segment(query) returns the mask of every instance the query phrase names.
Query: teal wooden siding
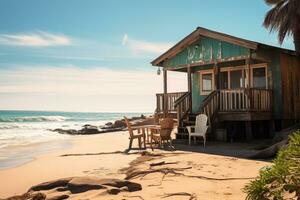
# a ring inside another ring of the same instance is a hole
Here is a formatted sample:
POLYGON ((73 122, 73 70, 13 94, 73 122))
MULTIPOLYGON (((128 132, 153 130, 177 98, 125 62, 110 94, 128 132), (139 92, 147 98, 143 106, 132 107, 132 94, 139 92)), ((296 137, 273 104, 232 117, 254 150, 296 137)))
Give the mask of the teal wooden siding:
POLYGON ((282 88, 281 73, 280 58, 280 54, 278 51, 271 54, 271 62, 268 64, 270 65, 269 70, 272 73, 270 73, 272 76, 272 85, 274 87, 269 89, 273 89, 273 114, 275 119, 279 119, 282 118, 283 109, 282 94, 282 88))
POLYGON ((166 61, 165 66, 168 67, 174 67, 193 63, 198 62, 209 62, 228 58, 242 56, 246 56, 250 54, 250 50, 244 47, 233 44, 219 40, 205 37, 200 39, 191 45, 187 47, 182 51, 172 58, 166 61))
POLYGON ((207 95, 200 95, 200 75, 199 71, 203 70, 212 69, 212 66, 206 66, 204 67, 197 67, 192 75, 192 113, 198 113, 200 106, 202 102, 206 96, 207 95))

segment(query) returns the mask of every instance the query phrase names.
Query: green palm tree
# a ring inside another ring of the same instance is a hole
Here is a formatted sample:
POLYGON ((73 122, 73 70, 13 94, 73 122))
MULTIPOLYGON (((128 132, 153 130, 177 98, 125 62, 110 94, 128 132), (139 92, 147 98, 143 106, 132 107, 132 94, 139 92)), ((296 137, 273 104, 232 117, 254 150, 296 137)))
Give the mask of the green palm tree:
POLYGON ((267 4, 272 6, 271 10, 268 11, 265 17, 265 19, 263 25, 271 31, 269 32, 278 31, 278 38, 280 45, 283 42, 286 36, 292 36, 294 40, 295 49, 299 55, 300 53, 300 0, 264 0, 267 4))

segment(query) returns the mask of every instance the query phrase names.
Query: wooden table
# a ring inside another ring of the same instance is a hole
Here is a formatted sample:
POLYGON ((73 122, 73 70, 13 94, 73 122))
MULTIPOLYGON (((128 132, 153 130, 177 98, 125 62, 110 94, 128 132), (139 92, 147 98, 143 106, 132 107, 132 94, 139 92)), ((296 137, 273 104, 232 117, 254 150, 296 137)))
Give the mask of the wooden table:
POLYGON ((132 126, 132 129, 137 130, 142 133, 145 134, 147 143, 150 144, 151 149, 153 150, 152 145, 152 136, 153 132, 151 130, 156 130, 156 131, 161 129, 161 126, 159 125, 141 125, 139 126, 132 126), (149 140, 150 138, 150 142, 149 140), (149 131, 150 130, 150 133, 149 131))

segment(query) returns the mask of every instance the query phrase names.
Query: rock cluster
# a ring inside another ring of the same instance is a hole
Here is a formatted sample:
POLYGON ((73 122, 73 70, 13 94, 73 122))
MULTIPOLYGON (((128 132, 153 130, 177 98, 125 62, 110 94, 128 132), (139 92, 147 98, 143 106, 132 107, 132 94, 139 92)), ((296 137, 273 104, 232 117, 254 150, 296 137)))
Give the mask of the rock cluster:
MULTIPOLYGON (((114 122, 109 122, 107 123, 103 126, 96 126, 88 124, 84 125, 81 130, 69 129, 63 129, 61 128, 50 130, 56 132, 63 134, 76 135, 86 135, 103 133, 119 131, 123 130, 126 128, 126 124, 124 119, 119 119, 121 120, 117 120, 114 122)), ((141 117, 133 117, 129 119, 134 125, 143 124, 144 122, 148 123, 149 120, 152 121, 154 120, 150 117, 146 117, 143 115, 139 116, 141 117)))
POLYGON ((8 198, 7 200, 30 200, 28 199, 37 200, 41 200, 48 199, 48 191, 51 192, 51 199, 66 199, 70 198, 72 194, 82 193, 93 190, 99 190, 99 194, 115 195, 123 191, 132 192, 142 190, 141 184, 125 180, 115 179, 103 179, 96 177, 72 177, 70 178, 65 178, 39 184, 32 187, 28 190, 28 192, 22 195, 8 198), (55 191, 55 195, 53 197, 53 191, 55 191))

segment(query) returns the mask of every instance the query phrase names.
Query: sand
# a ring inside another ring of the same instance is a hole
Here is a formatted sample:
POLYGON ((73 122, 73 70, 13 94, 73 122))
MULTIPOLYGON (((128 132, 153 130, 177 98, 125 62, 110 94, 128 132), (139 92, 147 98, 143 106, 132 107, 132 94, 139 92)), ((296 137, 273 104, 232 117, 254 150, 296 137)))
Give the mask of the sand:
MULTIPOLYGON (((201 144, 190 147, 184 144, 175 145, 177 149, 176 151, 148 150, 151 154, 143 156, 139 153, 127 154, 119 153, 128 147, 128 133, 122 132, 96 135, 82 136, 74 136, 72 139, 72 146, 67 149, 45 154, 37 157, 32 161, 23 165, 10 169, 0 170, 0 198, 3 198, 24 193, 32 186, 44 182, 62 178, 73 177, 82 177, 87 176, 105 178, 114 178, 123 179, 127 176, 129 176, 129 180, 141 184, 143 189, 135 192, 121 192, 116 195, 102 195, 103 191, 93 190, 76 194, 69 194, 71 199, 162 199, 190 199, 189 193, 197 199, 245 199, 246 195, 242 190, 245 184, 258 175, 259 169, 270 164, 269 162, 250 160, 240 158, 245 150, 238 145, 229 144, 223 145, 208 142, 208 146, 205 150, 201 144), (142 173, 146 171, 150 174, 136 177, 130 177, 133 173, 140 172, 142 173), (162 165, 150 167, 150 164, 164 162, 162 165), (167 196, 172 193, 178 193, 174 196, 167 196), (104 152, 112 152, 109 154, 100 154, 104 152), (76 155, 61 156, 66 154, 74 154, 76 155), (231 156, 236 154, 238 157, 231 156), (157 172, 151 173, 156 170, 157 172)), ((62 192, 52 191, 43 191, 48 195, 55 195, 62 192)))

